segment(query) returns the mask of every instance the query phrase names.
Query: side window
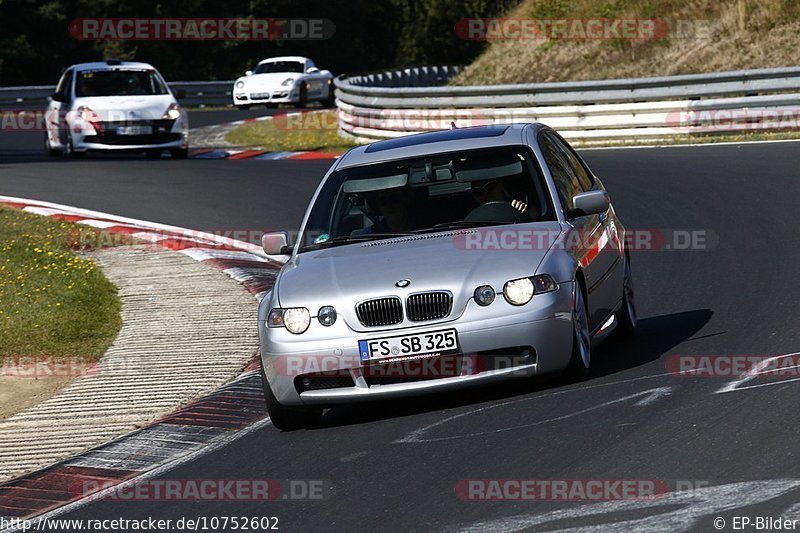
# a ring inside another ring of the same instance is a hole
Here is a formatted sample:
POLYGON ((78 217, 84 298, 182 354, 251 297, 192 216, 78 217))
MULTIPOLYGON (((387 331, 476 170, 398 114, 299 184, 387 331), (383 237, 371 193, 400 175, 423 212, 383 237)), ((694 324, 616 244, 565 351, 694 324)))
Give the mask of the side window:
POLYGON ((545 132, 539 135, 539 144, 545 159, 556 186, 561 203, 565 210, 569 210, 573 208, 572 197, 584 191, 567 158, 563 152, 555 143, 555 141, 551 135, 545 132))
POLYGON ((71 69, 64 72, 56 88, 56 93, 62 94, 68 98, 70 94, 70 90, 69 92, 72 76, 72 71, 71 69))
POLYGON ((590 190, 593 186, 594 183, 591 175, 588 171, 583 163, 571 147, 562 139, 556 135, 552 135, 552 138, 562 152, 569 163, 571 169, 578 179, 584 192, 590 190))

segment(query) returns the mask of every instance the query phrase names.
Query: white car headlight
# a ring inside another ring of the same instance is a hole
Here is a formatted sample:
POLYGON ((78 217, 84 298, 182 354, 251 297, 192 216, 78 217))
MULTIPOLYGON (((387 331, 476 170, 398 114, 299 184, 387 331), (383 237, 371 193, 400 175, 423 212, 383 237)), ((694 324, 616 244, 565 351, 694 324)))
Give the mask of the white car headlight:
POLYGON ((550 275, 546 274, 542 274, 531 278, 522 278, 509 281, 505 284, 503 293, 507 301, 513 305, 519 306, 528 303, 532 298, 534 294, 540 294, 553 291, 557 289, 558 285, 550 275))
POLYGON ((477 303, 482 306, 487 306, 491 304, 495 299, 495 291, 491 286, 487 285, 483 285, 475 289, 474 294, 474 298, 477 303))
POLYGON ((284 327, 290 332, 294 334, 300 334, 306 331, 310 324, 310 314, 307 308, 288 308, 284 309, 276 308, 270 311, 267 321, 267 327, 284 327))
POLYGON ((235 83, 235 87, 239 89, 243 88, 245 84, 246 83, 242 80, 240 80, 235 83))
POLYGON ((284 80, 281 85, 284 86, 290 85, 295 82, 294 78, 288 78, 284 80))
POLYGON ((334 307, 330 306, 324 306, 319 309, 317 317, 320 323, 324 326, 330 326, 334 324, 337 318, 337 313, 334 307))
POLYGON ((172 103, 162 117, 162 119, 166 119, 177 120, 181 115, 181 110, 177 103, 172 103))

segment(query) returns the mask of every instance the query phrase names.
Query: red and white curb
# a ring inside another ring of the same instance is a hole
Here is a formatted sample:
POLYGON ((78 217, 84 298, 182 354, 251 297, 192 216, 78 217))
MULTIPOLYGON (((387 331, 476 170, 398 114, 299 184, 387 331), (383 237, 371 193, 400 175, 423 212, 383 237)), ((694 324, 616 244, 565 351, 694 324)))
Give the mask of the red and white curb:
MULTIPOLYGON (((239 378, 202 398, 183 407, 140 430, 66 460, 15 479, 0 484, 0 517, 23 518, 54 516, 87 504, 103 495, 103 491, 87 495, 84 491, 86 486, 98 486, 109 492, 108 487, 140 480, 190 461, 268 424, 260 382, 259 362, 256 358, 239 378)), ((130 235, 179 252, 221 270, 242 284, 259 299, 270 289, 281 266, 280 258, 268 256, 256 245, 217 235, 47 202, 0 195, 0 204, 20 209, 24 211, 87 225, 113 233, 130 235)))
POLYGON ((191 159, 234 160, 329 160, 336 159, 342 155, 339 153, 326 153, 309 151, 305 152, 273 152, 254 150, 225 150, 221 149, 215 150, 209 149, 192 151, 189 156, 191 159))

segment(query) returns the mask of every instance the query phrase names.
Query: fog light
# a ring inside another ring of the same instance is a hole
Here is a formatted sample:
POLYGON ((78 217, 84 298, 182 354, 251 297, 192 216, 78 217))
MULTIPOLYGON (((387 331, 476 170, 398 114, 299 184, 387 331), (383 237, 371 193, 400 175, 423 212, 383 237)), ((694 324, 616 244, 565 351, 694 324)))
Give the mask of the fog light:
POLYGON ((474 298, 477 303, 482 306, 488 306, 494 301, 496 294, 493 288, 489 285, 485 285, 479 287, 475 289, 474 298))
POLYGON ((305 389, 310 389, 312 384, 310 378, 304 377, 306 378, 302 378, 301 383, 302 387, 305 389))
POLYGON ((319 309, 318 314, 318 319, 320 323, 324 326, 330 326, 334 324, 337 318, 337 314, 335 308, 331 306, 324 306, 319 309))

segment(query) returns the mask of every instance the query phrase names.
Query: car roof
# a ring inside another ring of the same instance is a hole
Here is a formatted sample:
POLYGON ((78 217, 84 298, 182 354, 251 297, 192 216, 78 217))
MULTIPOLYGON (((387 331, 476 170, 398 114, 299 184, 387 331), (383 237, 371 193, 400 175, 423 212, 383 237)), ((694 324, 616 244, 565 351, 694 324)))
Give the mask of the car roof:
POLYGON ((258 63, 259 65, 265 63, 272 62, 287 61, 300 62, 304 62, 308 61, 308 57, 298 56, 281 56, 277 57, 273 57, 269 58, 263 60, 258 63))
POLYGON ((336 168, 339 169, 407 158, 420 157, 430 154, 503 146, 526 144, 525 131, 532 127, 535 133, 547 127, 543 124, 523 124, 493 125, 450 129, 404 136, 389 139, 354 148, 344 154, 339 160, 336 168))
POLYGON ((125 61, 115 61, 103 61, 82 63, 73 65, 69 67, 76 71, 102 70, 125 69, 139 69, 156 70, 153 66, 149 64, 141 62, 125 61))

